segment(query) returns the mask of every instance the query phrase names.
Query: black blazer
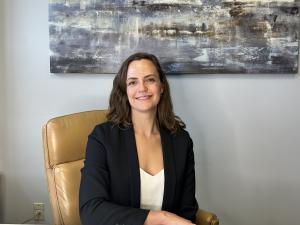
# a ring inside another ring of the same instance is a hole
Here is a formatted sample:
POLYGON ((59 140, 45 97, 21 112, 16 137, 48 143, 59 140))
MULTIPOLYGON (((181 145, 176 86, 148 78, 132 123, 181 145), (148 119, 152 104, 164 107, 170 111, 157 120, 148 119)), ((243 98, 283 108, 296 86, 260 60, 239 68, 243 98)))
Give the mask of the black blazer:
MULTIPOLYGON (((81 171, 81 179, 79 199, 80 214, 82 225, 143 225, 150 210, 140 209, 140 182, 139 165, 133 128, 123 128, 110 122, 106 122, 96 126, 92 133, 89 135, 86 152, 86 158, 83 169, 81 171)), ((193 143, 187 131, 181 129, 176 135, 172 135, 167 129, 160 129, 163 153, 165 180, 164 193, 162 209, 176 214, 194 222, 198 206, 195 196, 195 179, 194 162, 193 143)))

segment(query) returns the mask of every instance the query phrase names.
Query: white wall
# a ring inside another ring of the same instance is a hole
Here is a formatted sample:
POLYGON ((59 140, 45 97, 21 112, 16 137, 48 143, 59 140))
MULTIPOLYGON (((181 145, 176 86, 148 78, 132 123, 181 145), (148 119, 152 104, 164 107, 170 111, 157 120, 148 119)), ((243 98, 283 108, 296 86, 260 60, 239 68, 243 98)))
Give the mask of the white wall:
MULTIPOLYGON (((4 162, 3 152, 4 146, 4 140, 3 136, 4 128, 4 88, 5 84, 4 83, 4 64, 5 66, 4 59, 4 52, 3 54, 4 47, 3 49, 4 45, 3 35, 0 35, 0 223, 2 222, 3 218, 3 178, 2 178, 4 166, 3 164, 4 162)), ((4 21, 3 23, 4 18, 3 11, 3 1, 0 0, 0 34, 3 29, 4 21)))
MULTIPOLYGON (((297 221, 300 210, 300 177, 296 174, 300 169, 300 164, 296 161, 300 156, 299 146, 300 120, 300 76, 260 75, 195 75, 169 77, 176 111, 187 123, 188 128, 194 140, 197 169, 197 195, 200 207, 214 211, 220 217, 222 225, 292 225, 297 221)), ((5 186, 4 217, 6 223, 18 223, 32 216, 32 202, 37 201, 45 202, 47 211, 46 220, 51 224, 51 216, 43 164, 43 155, 41 133, 41 126, 51 117, 69 113, 98 108, 106 108, 113 77, 109 75, 57 75, 49 74, 48 5, 48 0, 0 0, 4 2, 4 26, 5 50, 6 71, 0 82, 5 81, 5 98, 3 104, 5 108, 5 148, 3 152, 5 186)))
MULTIPOLYGON (((4 51, 3 53, 4 47, 4 40, 3 35, 0 35, 0 176, 3 169, 3 159, 2 155, 3 151, 3 129, 4 107, 3 108, 4 100, 4 61, 3 63, 4 57, 4 51)), ((0 31, 3 31, 3 22, 4 16, 2 10, 3 12, 3 3, 4 2, 0 1, 0 31)), ((1 180, 0 182, 1 184, 1 180)))

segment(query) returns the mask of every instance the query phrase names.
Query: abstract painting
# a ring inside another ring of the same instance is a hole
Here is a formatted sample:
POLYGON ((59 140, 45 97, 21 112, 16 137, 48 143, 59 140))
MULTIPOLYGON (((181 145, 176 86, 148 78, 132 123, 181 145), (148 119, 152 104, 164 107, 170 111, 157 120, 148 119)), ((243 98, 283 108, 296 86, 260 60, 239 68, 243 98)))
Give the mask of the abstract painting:
POLYGON ((50 65, 51 73, 116 73, 123 60, 133 53, 138 52, 147 52, 155 54, 159 59, 166 74, 218 74, 222 73, 231 74, 243 73, 250 74, 282 74, 297 73, 298 69, 299 45, 299 16, 300 0, 49 0, 50 65))

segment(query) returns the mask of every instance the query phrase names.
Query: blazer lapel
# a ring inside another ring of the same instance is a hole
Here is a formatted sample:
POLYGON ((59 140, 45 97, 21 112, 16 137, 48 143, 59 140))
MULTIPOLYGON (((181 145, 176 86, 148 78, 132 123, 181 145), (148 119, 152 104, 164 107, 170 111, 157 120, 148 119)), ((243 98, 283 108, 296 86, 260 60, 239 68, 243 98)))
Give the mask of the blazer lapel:
POLYGON ((174 205, 174 200, 176 189, 176 171, 174 159, 174 152, 173 148, 174 148, 171 134, 166 130, 162 128, 160 132, 161 132, 161 138, 163 153, 164 170, 165 176, 164 194, 162 208, 164 210, 169 210, 173 209, 174 205))
POLYGON ((130 198, 132 207, 139 208, 140 208, 140 178, 139 165, 137 152, 135 139, 134 132, 132 127, 128 128, 127 128, 123 131, 124 133, 124 142, 122 142, 126 145, 124 146, 128 154, 128 172, 130 184, 130 198))
MULTIPOLYGON (((174 200, 176 188, 176 172, 174 158, 173 144, 171 135, 165 128, 160 130, 162 146, 165 178, 164 193, 162 208, 162 210, 169 210, 173 209, 174 204, 174 200)), ((124 135, 123 140, 124 146, 128 156, 128 172, 130 183, 130 198, 132 207, 140 208, 140 175, 139 164, 135 139, 134 132, 132 127, 123 130, 124 135)))

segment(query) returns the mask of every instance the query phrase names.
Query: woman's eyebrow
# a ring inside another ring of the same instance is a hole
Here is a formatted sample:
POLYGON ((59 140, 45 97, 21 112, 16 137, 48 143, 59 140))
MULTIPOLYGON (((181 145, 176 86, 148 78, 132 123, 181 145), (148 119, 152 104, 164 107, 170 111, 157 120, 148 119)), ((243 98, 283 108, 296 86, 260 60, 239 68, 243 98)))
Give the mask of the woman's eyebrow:
POLYGON ((128 77, 126 81, 133 80, 137 80, 139 78, 135 77, 129 77, 129 79, 128 77))
MULTIPOLYGON (((156 74, 149 74, 145 76, 144 75, 143 79, 146 78, 153 76, 156 77, 156 74)), ((128 77, 127 80, 133 80, 134 78, 134 80, 139 78, 135 77, 128 77)))
POLYGON ((147 75, 143 78, 147 78, 152 76, 156 77, 156 74, 150 74, 148 75, 147 75))

